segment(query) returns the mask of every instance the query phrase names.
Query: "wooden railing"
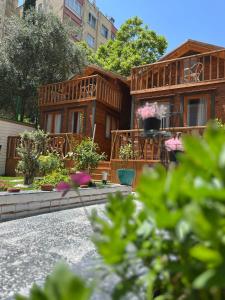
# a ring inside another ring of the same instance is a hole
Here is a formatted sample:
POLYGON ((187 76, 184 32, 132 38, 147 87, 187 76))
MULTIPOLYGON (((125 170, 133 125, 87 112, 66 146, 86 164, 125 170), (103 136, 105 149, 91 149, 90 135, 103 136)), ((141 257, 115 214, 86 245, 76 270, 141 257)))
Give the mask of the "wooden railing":
POLYGON ((117 110, 121 110, 122 95, 119 90, 99 75, 93 75, 95 76, 83 77, 78 79, 42 86, 39 89, 39 106, 46 106, 58 104, 65 104, 73 102, 92 100, 96 99, 108 105, 117 110))
POLYGON ((97 99, 102 102, 112 107, 117 109, 117 110, 121 111, 122 101, 122 95, 121 91, 114 87, 108 81, 103 78, 99 76, 97 80, 97 99))
POLYGON ((132 71, 131 88, 131 92, 134 94, 139 91, 143 92, 148 90, 178 85, 197 84, 204 82, 207 82, 221 80, 225 80, 225 49, 221 50, 213 51, 202 54, 194 55, 176 59, 161 61, 151 64, 133 68, 132 71))
MULTIPOLYGON (((143 135, 143 129, 135 129, 131 130, 123 130, 115 131, 117 130, 112 131, 111 155, 111 159, 119 159, 119 153, 120 147, 129 143, 132 145, 133 153, 133 160, 157 161, 161 161, 162 157, 161 158, 163 148, 164 142, 168 137, 166 138, 162 135, 158 135, 153 138, 145 138, 143 135)), ((163 131, 171 132, 173 134, 180 132, 183 134, 194 135, 202 135, 205 129, 205 126, 200 126, 196 127, 178 127, 163 129, 163 131)))
MULTIPOLYGON (((61 154, 63 156, 64 156, 69 152, 71 152, 75 144, 75 143, 79 143, 82 139, 83 137, 82 135, 67 133, 62 133, 60 134, 50 134, 49 137, 49 142, 48 149, 50 152, 54 150, 61 154)), ((8 138, 7 153, 7 159, 19 159, 18 153, 17 152, 17 148, 20 144, 21 138, 18 136, 9 136, 8 138)))

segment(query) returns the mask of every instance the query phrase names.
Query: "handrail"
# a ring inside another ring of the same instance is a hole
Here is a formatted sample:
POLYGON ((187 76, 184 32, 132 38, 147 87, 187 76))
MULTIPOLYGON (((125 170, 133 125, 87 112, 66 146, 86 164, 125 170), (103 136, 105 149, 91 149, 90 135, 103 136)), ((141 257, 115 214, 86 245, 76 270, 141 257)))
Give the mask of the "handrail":
POLYGON ((134 67, 131 74, 131 94, 135 94, 142 91, 142 93, 153 90, 158 90, 172 86, 176 86, 185 87, 190 84, 192 85, 208 83, 218 81, 225 81, 225 47, 224 49, 207 52, 163 61, 160 61, 150 64, 134 67), (193 69, 193 65, 196 65, 201 63, 201 68, 193 69))
MULTIPOLYGON (((111 160, 119 159, 119 153, 120 147, 128 143, 132 145, 133 156, 133 160, 145 160, 143 161, 151 160, 156 162, 161 160, 162 152, 163 150, 163 156, 166 160, 165 155, 166 157, 167 153, 163 147, 163 142, 167 137, 163 138, 163 135, 159 135, 152 138, 144 138, 142 134, 143 129, 133 129, 129 130, 115 130, 111 131, 112 135, 111 136, 112 141, 111 148, 111 160)), ((204 126, 195 126, 191 127, 176 127, 163 129, 163 131, 169 131, 175 133, 181 132, 184 134, 198 134, 202 135, 206 127, 204 126)))
POLYGON ((206 56, 211 55, 217 53, 223 52, 225 51, 225 47, 224 49, 216 50, 211 51, 199 54, 191 55, 179 58, 170 59, 170 60, 159 61, 149 64, 142 65, 140 66, 132 67, 132 70, 138 69, 140 68, 152 66, 157 65, 169 63, 178 61, 186 59, 189 59, 202 56, 206 56))

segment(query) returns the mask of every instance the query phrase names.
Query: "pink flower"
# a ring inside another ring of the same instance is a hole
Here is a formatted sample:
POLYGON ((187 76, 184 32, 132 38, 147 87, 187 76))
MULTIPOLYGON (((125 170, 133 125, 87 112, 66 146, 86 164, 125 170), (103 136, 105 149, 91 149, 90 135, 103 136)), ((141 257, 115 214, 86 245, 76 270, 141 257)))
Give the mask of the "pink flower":
POLYGON ((56 189, 58 191, 63 192, 62 195, 62 197, 66 195, 67 192, 71 189, 71 185, 69 183, 65 182, 61 182, 57 184, 56 189))
POLYGON ((88 174, 84 172, 79 172, 81 173, 76 173, 71 175, 70 177, 73 183, 78 186, 83 185, 84 185, 88 184, 91 180, 91 176, 88 174))
POLYGON ((137 113, 137 116, 144 120, 148 118, 155 117, 160 119, 166 116, 167 110, 165 106, 166 105, 160 105, 156 102, 152 103, 148 103, 148 101, 145 105, 139 108, 138 109, 136 113, 137 113))
POLYGON ((170 151, 174 151, 176 150, 183 151, 183 147, 182 140, 176 137, 174 138, 172 138, 166 141, 165 144, 167 150, 170 151))

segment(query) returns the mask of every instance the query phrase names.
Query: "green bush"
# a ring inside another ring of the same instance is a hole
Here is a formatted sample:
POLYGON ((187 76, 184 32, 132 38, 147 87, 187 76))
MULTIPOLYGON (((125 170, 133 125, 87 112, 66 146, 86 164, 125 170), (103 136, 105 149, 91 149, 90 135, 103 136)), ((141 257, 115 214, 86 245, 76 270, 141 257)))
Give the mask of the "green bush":
POLYGON ((34 177, 38 174, 39 168, 39 166, 38 159, 41 154, 44 154, 47 148, 48 142, 48 134, 46 134, 41 130, 40 129, 30 132, 26 131, 20 135, 21 139, 19 146, 17 149, 18 154, 20 158, 20 160, 18 163, 17 168, 17 172, 23 174, 24 178, 24 184, 25 184, 29 185, 33 183, 34 179, 34 177))
POLYGON ((126 144, 120 147, 119 152, 119 157, 121 160, 128 161, 128 160, 135 159, 136 156, 133 150, 132 144, 128 143, 129 144, 126 144))
POLYGON ((2 192, 7 191, 7 190, 9 186, 5 181, 1 180, 0 181, 0 192, 2 192))
POLYGON ((16 296, 16 300, 86 300, 90 299, 91 288, 86 285, 84 281, 75 276, 72 271, 71 271, 66 267, 62 265, 59 265, 50 276, 47 277, 43 288, 42 288, 34 284, 30 291, 30 296, 26 297, 19 295, 16 296))
POLYGON ((60 158, 59 154, 55 153, 49 153, 46 155, 40 155, 38 159, 39 169, 40 174, 41 176, 45 176, 47 174, 51 173, 56 170, 61 168, 62 166, 62 162, 60 158))
POLYGON ((91 138, 87 138, 83 140, 82 139, 81 143, 76 146, 73 151, 73 155, 75 162, 76 167, 78 171, 83 171, 87 170, 90 172, 91 169, 95 169, 98 165, 99 161, 104 160, 106 159, 106 155, 104 153, 98 154, 99 149, 98 144, 93 142, 91 138))
POLYGON ((42 187, 40 186, 46 184, 50 184, 54 186, 55 186, 60 182, 68 182, 69 180, 68 171, 66 170, 61 170, 57 171, 54 171, 50 174, 47 175, 41 179, 34 182, 33 186, 35 189, 39 189, 42 187))
POLYGON ((122 299, 124 295, 136 294, 141 299, 172 300, 176 299, 201 300, 220 300, 225 299, 225 166, 225 131, 214 124, 209 127, 202 138, 189 136, 184 138, 185 154, 180 158, 181 162, 178 167, 167 171, 160 165, 143 176, 140 182, 136 202, 130 197, 123 198, 119 195, 112 197, 106 208, 106 217, 100 217, 93 215, 93 222, 96 232, 94 240, 98 251, 106 264, 110 266, 110 270, 120 278, 114 289, 112 299, 122 299))

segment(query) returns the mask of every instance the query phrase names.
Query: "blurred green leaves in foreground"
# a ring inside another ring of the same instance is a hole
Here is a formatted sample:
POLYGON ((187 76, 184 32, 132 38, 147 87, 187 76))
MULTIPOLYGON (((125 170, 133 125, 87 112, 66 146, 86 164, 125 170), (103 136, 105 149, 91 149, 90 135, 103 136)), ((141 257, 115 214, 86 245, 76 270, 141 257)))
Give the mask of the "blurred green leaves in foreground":
MULTIPOLYGON (((123 299, 143 299, 170 300, 220 300, 225 299, 225 130, 214 123, 208 126, 203 138, 192 136, 184 137, 185 154, 181 155, 179 166, 166 171, 163 166, 159 165, 143 175, 137 190, 138 194, 135 200, 132 196, 123 197, 119 194, 111 197, 106 206, 105 216, 103 217, 93 212, 92 221, 94 232, 93 239, 97 249, 107 267, 108 272, 117 275, 118 279, 112 287, 111 298, 116 300, 123 299)), ((52 291, 61 290, 63 280, 64 292, 78 290, 79 294, 70 294, 69 298, 58 296, 54 298, 35 297, 28 299, 37 300, 89 299, 90 289, 77 279, 72 280, 69 275, 66 283, 67 276, 59 276, 57 281, 54 276, 47 279, 43 294, 55 296, 52 291)), ((16 298, 19 300, 27 298, 16 298)))

